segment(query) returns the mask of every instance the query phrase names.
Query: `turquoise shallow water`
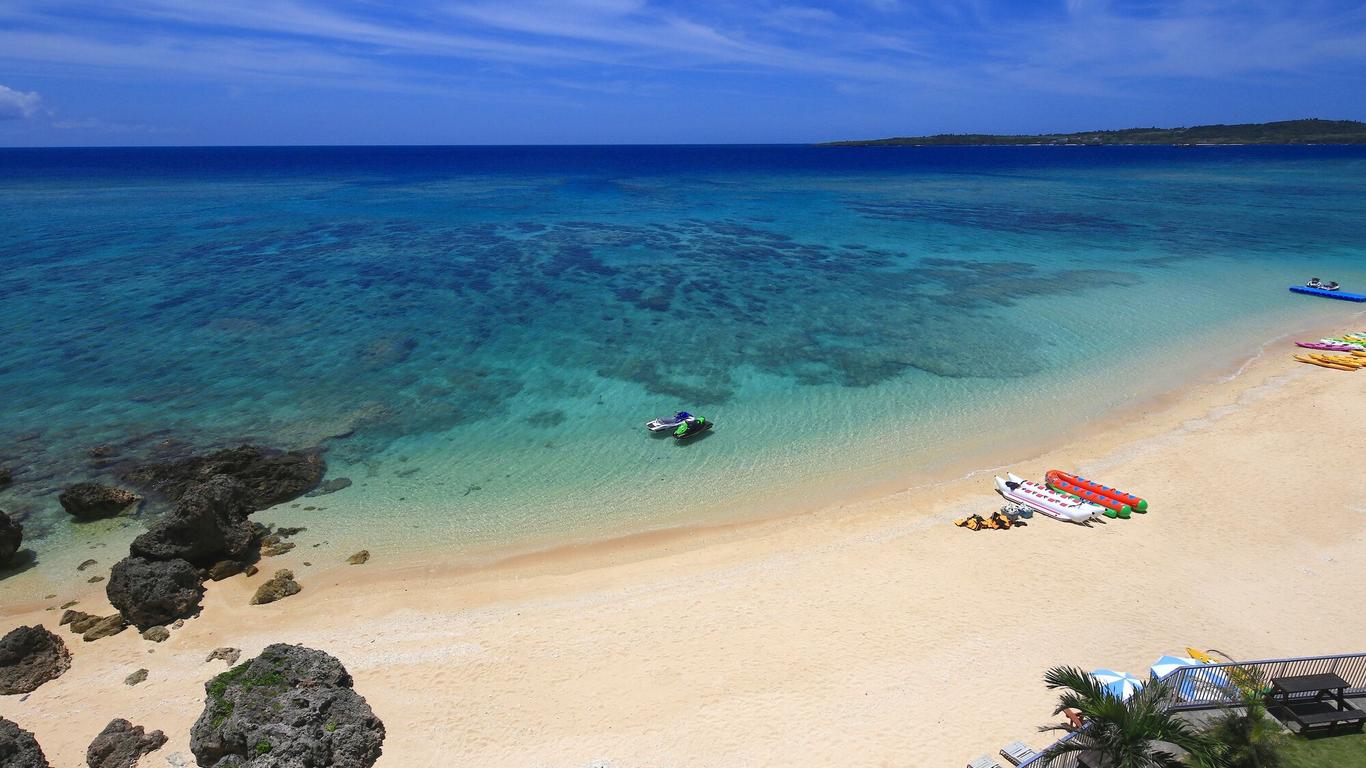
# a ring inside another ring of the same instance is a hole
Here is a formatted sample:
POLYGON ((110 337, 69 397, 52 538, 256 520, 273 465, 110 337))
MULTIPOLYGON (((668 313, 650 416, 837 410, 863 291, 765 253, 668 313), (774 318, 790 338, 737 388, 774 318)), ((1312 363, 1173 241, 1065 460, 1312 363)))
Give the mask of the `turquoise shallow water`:
POLYGON ((1175 385, 1214 360, 1232 360, 1288 326, 1348 317, 1354 306, 1291 295, 1285 286, 1313 274, 1366 290, 1366 151, 1343 148, 983 148, 925 149, 707 148, 138 150, 0 151, 0 318, 7 342, 0 349, 0 463, 17 471, 0 507, 23 517, 39 554, 74 548, 80 538, 55 503, 61 485, 113 471, 88 451, 105 442, 130 461, 169 441, 200 448, 250 441, 327 451, 331 477, 351 477, 353 487, 281 514, 343 538, 472 549, 593 532, 617 532, 813 503, 814 493, 946 466, 963 457, 1061 434, 1104 412, 1175 385), (717 422, 715 433, 688 445, 646 435, 642 422, 683 407, 717 422))

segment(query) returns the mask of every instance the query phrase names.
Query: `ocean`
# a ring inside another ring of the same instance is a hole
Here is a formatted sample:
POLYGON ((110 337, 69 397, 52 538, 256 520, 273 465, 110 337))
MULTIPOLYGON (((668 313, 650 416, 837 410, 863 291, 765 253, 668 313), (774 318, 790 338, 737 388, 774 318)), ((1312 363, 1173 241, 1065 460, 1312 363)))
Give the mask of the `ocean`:
POLYGON ((351 488, 258 516, 317 528, 333 540, 472 553, 805 509, 863 486, 911 482, 974 457, 1008 458, 1248 355, 1287 330, 1353 317, 1354 305, 1293 295, 1285 287, 1314 275, 1366 290, 1366 149, 1343 147, 1131 147, 831 148, 800 146, 0 149, 0 465, 15 472, 0 507, 24 520, 27 545, 42 557, 72 555, 103 533, 136 531, 140 520, 74 525, 58 507, 57 492, 76 480, 109 480, 118 467, 165 450, 199 450, 247 442, 326 450, 330 478, 348 477, 351 488), (647 434, 644 421, 682 408, 714 420, 716 430, 687 444, 647 434))

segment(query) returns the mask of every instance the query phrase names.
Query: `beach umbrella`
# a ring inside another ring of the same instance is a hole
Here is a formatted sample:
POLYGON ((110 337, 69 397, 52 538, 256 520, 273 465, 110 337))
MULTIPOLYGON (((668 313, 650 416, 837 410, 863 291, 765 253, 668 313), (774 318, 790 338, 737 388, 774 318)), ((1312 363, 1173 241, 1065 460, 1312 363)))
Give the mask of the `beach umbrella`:
POLYGON ((1229 677, 1219 668, 1206 668, 1202 662, 1192 658, 1173 656, 1163 656, 1150 667, 1150 674, 1154 680, 1164 678, 1182 668, 1192 668, 1179 676, 1180 684, 1177 694, 1186 701, 1203 700, 1215 700, 1225 698, 1230 685, 1229 677))
POLYGON ((1142 687, 1143 681, 1139 678, 1130 674, 1107 669, 1098 669, 1091 673, 1106 691, 1122 700, 1129 698, 1142 687))
POLYGON ((1166 676, 1176 669, 1188 666, 1198 666, 1202 663, 1192 658, 1180 656, 1164 655, 1150 666, 1150 677, 1154 679, 1160 679, 1166 676))

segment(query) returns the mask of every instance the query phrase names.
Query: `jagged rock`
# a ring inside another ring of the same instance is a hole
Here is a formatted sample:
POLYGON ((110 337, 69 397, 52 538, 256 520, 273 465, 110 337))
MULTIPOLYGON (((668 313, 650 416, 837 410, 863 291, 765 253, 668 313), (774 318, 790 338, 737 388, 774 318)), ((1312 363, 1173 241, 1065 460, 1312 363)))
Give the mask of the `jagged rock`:
POLYGON ((21 728, 15 723, 0 717, 0 765, 4 768, 50 768, 48 761, 31 733, 21 728))
POLYGON ((216 475, 228 475, 242 482, 248 489, 254 509, 259 510, 296 498, 317 486, 326 470, 325 463, 317 453, 294 452, 286 453, 258 446, 245 445, 235 448, 222 450, 203 456, 191 457, 169 462, 136 467, 124 476, 127 481, 137 486, 158 492, 173 502, 178 501, 187 489, 216 475))
POLYGON ((104 581, 105 577, 101 575, 91 576, 88 580, 87 578, 87 583, 98 583, 104 581))
POLYGON ((197 569, 185 560, 152 561, 131 556, 122 560, 113 567, 106 591, 109 601, 130 622, 142 630, 158 625, 164 625, 176 619, 197 615, 204 592, 197 569))
POLYGON ((69 609, 65 610, 59 621, 59 626, 70 625, 70 630, 75 633, 82 634, 97 622, 101 617, 81 611, 69 609))
POLYGON ((229 647, 218 647, 206 657, 205 662, 210 662, 216 660, 225 660, 230 667, 235 665, 240 657, 241 653, 240 649, 229 647))
POLYGON ((263 540, 260 550, 261 557, 271 557, 280 555, 288 552, 295 548, 296 544, 292 542, 279 541, 280 540, 263 540))
POLYGON ((70 654, 61 638, 39 625, 18 627, 6 634, 0 641, 0 695, 7 695, 31 692, 43 684, 60 676, 70 667, 70 654))
POLYGON ((353 690, 351 677, 336 659, 323 652, 299 646, 276 644, 267 647, 259 656, 206 682, 206 706, 191 730, 191 748, 200 767, 213 768, 369 768, 379 759, 386 729, 363 698, 353 690))
POLYGON ((355 565, 365 564, 370 559, 370 553, 366 550, 362 550, 350 556, 347 560, 348 564, 355 565))
POLYGON ((140 634, 143 638, 150 641, 159 643, 169 639, 170 634, 168 629, 164 626, 151 626, 140 634))
MULTIPOLYGON (((7 565, 18 551, 22 543, 23 533, 23 528, 21 524, 15 521, 2 511, 0 511, 0 567, 7 565)), ((0 483, 1 488, 4 483, 0 483)))
POLYGON ((87 559, 77 566, 77 571, 84 571, 88 568, 99 563, 94 559, 87 559))
POLYGON ((58 607, 64 610, 68 609, 80 602, 76 600, 72 600, 65 603, 58 607))
POLYGON ((289 569, 282 569, 277 571, 272 578, 260 585, 250 601, 251 605, 265 604, 273 602, 301 592, 301 587, 294 579, 294 574, 289 569))
POLYGON ((183 627, 185 620, 183 619, 178 619, 170 625, 172 629, 179 629, 183 627))
POLYGON ((90 642, 117 634, 127 629, 128 623, 121 614, 116 613, 99 619, 84 632, 82 638, 86 642, 90 642))
POLYGON ((69 488, 60 494, 58 500, 65 511, 80 520, 92 520, 116 516, 129 507, 142 501, 141 497, 125 489, 97 483, 80 483, 69 488))
POLYGON ((11 470, 4 468, 0 468, 0 489, 4 488, 12 483, 12 474, 11 470))
POLYGON ((118 718, 111 721, 89 746, 86 755, 86 761, 89 768, 134 768, 141 757, 162 747, 168 739, 161 730, 156 730, 149 733, 141 726, 134 726, 126 719, 118 718))
POLYGON ((152 560, 182 559, 198 565, 207 566, 224 559, 243 559, 248 557, 255 537, 255 527, 246 519, 252 510, 251 495, 241 481, 220 474, 184 490, 174 509, 131 543, 130 554, 152 560))
POLYGON ((281 538, 288 538, 306 531, 307 527, 280 527, 273 532, 281 538))
POLYGON ((248 577, 252 577, 256 575, 259 571, 259 569, 256 565, 252 564, 247 566, 243 571, 244 575, 248 577))
POLYGON ((148 670, 144 668, 137 670, 126 677, 124 683, 129 686, 134 686, 146 680, 148 675, 148 670))
POLYGON ((330 480, 324 481, 314 490, 305 495, 309 497, 314 497, 326 495, 342 490, 351 486, 353 482, 348 478, 344 477, 341 477, 330 480))
POLYGON ((214 581, 220 581, 242 572, 244 568, 244 564, 236 560, 222 560, 210 567, 207 572, 208 578, 214 581))

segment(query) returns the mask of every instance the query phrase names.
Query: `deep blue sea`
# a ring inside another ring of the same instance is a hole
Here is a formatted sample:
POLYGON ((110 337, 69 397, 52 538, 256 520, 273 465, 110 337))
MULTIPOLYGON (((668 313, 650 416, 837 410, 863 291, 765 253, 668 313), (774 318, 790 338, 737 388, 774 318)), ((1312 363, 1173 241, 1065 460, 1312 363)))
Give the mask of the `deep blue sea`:
POLYGON ((103 443, 125 462, 170 445, 205 448, 252 441, 290 448, 325 448, 333 477, 350 477, 353 487, 281 513, 332 533, 463 549, 559 538, 588 530, 622 532, 768 509, 794 509, 861 483, 899 481, 978 455, 1006 455, 1235 359, 1286 329, 1350 318, 1354 305, 1294 296, 1285 287, 1315 274, 1366 291, 1366 149, 1337 147, 885 148, 703 147, 308 148, 0 150, 0 463, 16 473, 0 507, 23 517, 39 555, 84 541, 57 507, 56 492, 70 481, 107 477, 111 459, 90 456, 103 443), (648 436, 642 422, 682 407, 714 419, 716 431, 690 445, 648 436))

